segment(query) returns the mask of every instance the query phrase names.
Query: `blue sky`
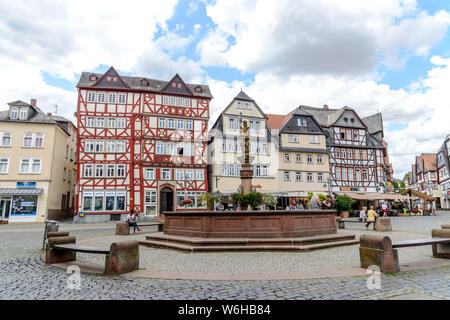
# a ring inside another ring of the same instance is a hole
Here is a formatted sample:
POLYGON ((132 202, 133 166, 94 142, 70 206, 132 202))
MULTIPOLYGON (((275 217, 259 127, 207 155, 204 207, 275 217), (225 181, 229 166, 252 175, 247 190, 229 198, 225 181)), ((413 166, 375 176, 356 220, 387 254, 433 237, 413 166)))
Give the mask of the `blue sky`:
POLYGON ((450 33, 450 1, 438 0, 350 0, 342 1, 320 0, 247 0, 142 1, 130 0, 126 2, 100 0, 93 2, 87 0, 49 1, 45 2, 19 0, 12 3, 0 3, 0 38, 4 42, 0 51, 0 66, 6 76, 0 86, 2 105, 15 100, 37 98, 43 111, 54 111, 52 104, 59 104, 61 114, 72 118, 76 102, 76 84, 82 71, 105 72, 112 64, 121 74, 151 77, 167 81, 177 72, 187 82, 208 84, 214 97, 210 107, 212 123, 242 87, 266 113, 287 113, 300 104, 316 106, 327 104, 333 108, 352 106, 362 117, 382 111, 385 133, 396 175, 403 175, 414 159, 414 154, 436 151, 449 130, 444 118, 449 115, 450 101, 445 84, 450 78, 450 33), (19 18, 32 12, 33 18, 25 23, 19 18))

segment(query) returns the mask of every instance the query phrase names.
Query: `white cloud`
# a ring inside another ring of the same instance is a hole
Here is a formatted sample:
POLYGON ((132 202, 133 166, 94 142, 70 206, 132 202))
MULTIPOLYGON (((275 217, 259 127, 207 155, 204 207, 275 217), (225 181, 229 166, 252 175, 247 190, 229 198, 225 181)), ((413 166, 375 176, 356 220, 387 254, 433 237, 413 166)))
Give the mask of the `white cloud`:
POLYGON ((203 65, 219 65, 226 61, 228 65, 246 72, 268 72, 286 76, 302 74, 349 74, 356 75, 373 73, 381 61, 392 68, 398 68, 403 66, 405 59, 412 55, 426 55, 431 47, 444 36, 450 23, 450 16, 445 10, 432 15, 417 10, 415 1, 389 0, 378 1, 370 0, 365 1, 353 0, 342 1, 326 0, 313 0, 291 1, 287 0, 263 1, 218 0, 207 7, 207 13, 217 26, 198 47, 203 65), (231 35, 236 42, 229 47, 227 39, 231 35))

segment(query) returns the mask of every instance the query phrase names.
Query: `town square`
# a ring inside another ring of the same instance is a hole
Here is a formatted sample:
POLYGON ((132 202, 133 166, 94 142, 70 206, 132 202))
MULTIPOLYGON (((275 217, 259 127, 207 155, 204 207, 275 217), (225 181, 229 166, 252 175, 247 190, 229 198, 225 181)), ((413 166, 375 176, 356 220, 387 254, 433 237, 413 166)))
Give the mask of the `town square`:
POLYGON ((169 311, 180 316, 275 316, 274 301, 325 300, 329 301, 450 300, 450 95, 446 87, 450 73, 450 4, 444 1, 409 0, 357 1, 238 1, 174 0, 165 2, 65 1, 0 3, 1 70, 5 73, 0 92, 0 241, 0 300, 134 300, 179 302, 169 311), (17 17, 32 14, 36 18, 20 27, 17 17), (209 306, 207 302, 222 301, 221 308, 209 306))

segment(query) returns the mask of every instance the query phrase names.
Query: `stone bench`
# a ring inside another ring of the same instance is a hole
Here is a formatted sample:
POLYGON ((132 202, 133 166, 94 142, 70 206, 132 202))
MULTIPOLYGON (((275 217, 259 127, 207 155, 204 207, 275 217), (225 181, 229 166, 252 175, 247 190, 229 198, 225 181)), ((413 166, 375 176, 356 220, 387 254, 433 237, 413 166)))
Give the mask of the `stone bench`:
MULTIPOLYGON (((376 219, 375 226, 375 231, 384 232, 392 231, 391 223, 389 218, 385 218, 379 217, 376 219)), ((367 222, 363 222, 358 219, 348 219, 336 217, 336 222, 337 224, 339 229, 345 229, 345 223, 365 223, 367 222)))
MULTIPOLYGON (((123 222, 117 222, 116 224, 115 235, 130 235, 130 229, 132 226, 128 224, 129 223, 125 221, 123 222)), ((153 226, 157 226, 158 228, 158 232, 162 232, 163 230, 164 223, 162 222, 157 221, 157 222, 138 223, 139 228, 144 227, 153 226)))
POLYGON ((450 259, 450 230, 440 229, 432 229, 432 238, 426 239, 403 240, 392 243, 390 237, 375 235, 360 235, 360 260, 362 268, 367 268, 373 265, 379 266, 381 272, 399 272, 399 265, 397 248, 430 245, 432 246, 433 257, 450 259))
POLYGON ((135 240, 112 243, 109 249, 76 245, 76 237, 61 236, 56 237, 50 237, 45 255, 45 263, 50 264, 74 261, 76 260, 76 252, 95 254, 105 254, 105 274, 117 275, 133 271, 139 269, 139 243, 135 240))

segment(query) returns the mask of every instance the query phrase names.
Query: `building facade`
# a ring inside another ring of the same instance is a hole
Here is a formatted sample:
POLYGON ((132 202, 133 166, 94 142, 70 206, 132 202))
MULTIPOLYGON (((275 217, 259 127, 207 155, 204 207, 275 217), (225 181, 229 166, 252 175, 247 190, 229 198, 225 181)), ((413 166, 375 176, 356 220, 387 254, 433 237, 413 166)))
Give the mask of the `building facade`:
POLYGON ((208 150, 209 164, 208 174, 211 192, 215 192, 219 191, 225 195, 238 192, 241 183, 240 176, 241 164, 243 160, 243 141, 241 127, 244 120, 246 120, 249 127, 250 147, 250 163, 253 169, 252 190, 276 194, 278 191, 276 183, 277 167, 277 153, 271 138, 271 131, 267 124, 267 117, 255 101, 242 91, 228 104, 228 105, 220 115, 212 127, 209 134, 209 146, 208 150))
POLYGON ((208 190, 207 177, 207 139, 209 115, 209 103, 212 98, 208 85, 186 84, 177 73, 169 82, 141 77, 120 76, 112 66, 105 74, 83 72, 77 86, 78 92, 77 118, 78 124, 77 167, 78 165, 76 212, 82 214, 85 221, 104 221, 125 219, 127 213, 132 210, 149 218, 156 218, 164 211, 178 210, 181 199, 188 198, 194 202, 185 209, 205 208, 199 203, 199 196, 208 190))
POLYGON ((446 137, 443 143, 438 152, 437 157, 438 181, 442 192, 441 203, 442 208, 450 209, 450 134, 446 136, 446 137))
POLYGON ((298 198, 307 198, 309 192, 316 194, 320 193, 325 195, 330 193, 328 181, 329 175, 329 154, 326 143, 326 133, 312 115, 299 108, 298 108, 286 115, 268 114, 269 120, 269 124, 274 142, 278 147, 278 162, 277 183, 279 192, 283 194, 284 201, 282 207, 294 205, 298 198))
MULTIPOLYGON (((437 200, 436 207, 441 208, 442 194, 440 187, 437 166, 437 153, 424 153, 416 157, 415 166, 416 170, 417 188, 416 190, 422 193, 429 195, 437 200)), ((425 203, 423 199, 420 200, 422 205, 426 204, 425 208, 430 209, 430 203, 425 203)))
POLYGON ((327 134, 327 144, 330 154, 329 158, 330 164, 330 182, 331 192, 335 193, 350 192, 373 192, 384 193, 387 179, 386 173, 389 169, 385 165, 386 149, 382 142, 383 134, 383 128, 381 114, 377 114, 363 119, 361 119, 353 108, 345 107, 338 109, 330 109, 326 105, 322 108, 317 108, 305 106, 299 106, 305 111, 312 114, 327 134))
POLYGON ((20 101, 10 102, 8 110, 0 112, 0 220, 11 222, 42 222, 46 219, 59 220, 64 218, 73 217, 76 173, 75 159, 76 141, 76 127, 67 119, 42 112, 36 105, 36 100, 32 99, 30 104, 20 101))

